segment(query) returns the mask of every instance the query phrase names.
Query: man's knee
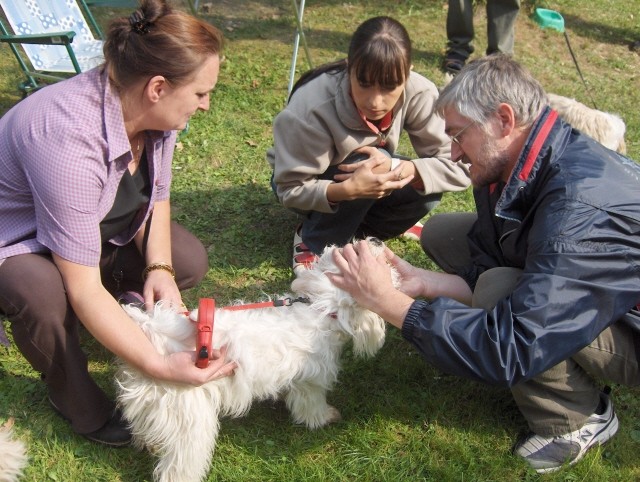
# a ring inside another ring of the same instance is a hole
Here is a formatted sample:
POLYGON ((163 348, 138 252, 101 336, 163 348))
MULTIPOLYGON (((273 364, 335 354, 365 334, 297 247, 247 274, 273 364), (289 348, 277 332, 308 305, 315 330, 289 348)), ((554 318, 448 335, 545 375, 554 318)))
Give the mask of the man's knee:
POLYGON ((478 278, 472 298, 472 306, 489 310, 493 309, 500 300, 512 293, 518 280, 522 273, 522 269, 507 267, 497 267, 486 271, 478 278))
POLYGON ((467 235, 477 217, 475 213, 448 213, 435 215, 429 218, 424 225, 421 237, 421 245, 426 254, 447 273, 454 273, 456 266, 465 266, 471 261, 467 239, 467 235))

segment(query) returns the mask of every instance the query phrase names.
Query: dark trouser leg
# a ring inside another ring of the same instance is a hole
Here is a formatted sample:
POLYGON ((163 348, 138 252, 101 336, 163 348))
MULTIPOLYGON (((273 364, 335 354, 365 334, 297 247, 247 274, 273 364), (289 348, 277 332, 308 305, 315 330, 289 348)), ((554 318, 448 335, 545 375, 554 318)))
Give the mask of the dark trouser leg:
POLYGON ((447 273, 453 274, 457 272, 457 267, 467 266, 471 261, 467 238, 467 234, 478 217, 475 213, 447 213, 432 216, 424 225, 421 238, 421 245, 426 254, 442 269, 447 273))
MULTIPOLYGON (((306 246, 314 253, 320 254, 326 246, 333 245, 341 246, 356 238, 360 239, 370 235, 385 240, 400 235, 419 221, 439 203, 442 194, 423 196, 410 186, 394 191, 390 196, 380 199, 363 199, 341 202, 336 213, 324 213, 313 211, 306 213, 302 224, 301 237, 306 246)), ((330 179, 341 172, 337 166, 332 166, 319 178, 330 179)), ((345 159, 344 164, 360 161, 368 157, 359 153, 354 153, 345 159)), ((378 149, 386 155, 391 155, 383 149, 378 149)))
POLYGON ((509 54, 513 54, 514 46, 514 29, 520 6, 520 0, 488 0, 486 8, 487 14, 487 30, 488 40, 487 55, 498 52, 509 54))
POLYGON ((640 371, 638 362, 640 355, 640 336, 627 325, 619 321, 604 331, 588 346, 569 358, 530 380, 518 384, 511 389, 514 397, 532 432, 546 437, 562 435, 577 430, 583 426, 586 420, 595 410, 599 402, 600 388, 594 379, 595 377, 629 386, 636 386, 640 384, 640 371))
POLYGON ((367 213, 356 234, 357 239, 369 236, 374 236, 382 240, 389 239, 401 235, 438 206, 442 197, 441 193, 424 196, 419 193, 409 186, 395 192, 390 196, 378 200, 367 213))
POLYGON ((447 46, 447 56, 451 55, 460 60, 465 60, 473 53, 474 49, 472 43, 474 37, 473 14, 473 4, 472 0, 449 0, 446 24, 446 29, 448 41, 447 46))
POLYGON ((80 346, 78 330, 79 322, 68 303, 61 276, 50 256, 31 254, 25 254, 6 259, 0 267, 0 309, 10 321, 15 343, 34 369, 40 373, 47 386, 50 398, 62 414, 71 421, 72 429, 78 433, 90 433, 102 427, 110 417, 114 405, 89 375, 86 356, 80 346))
POLYGON ((366 236, 375 236, 383 240, 389 239, 403 233, 421 219, 438 204, 441 195, 422 196, 409 185, 380 200, 361 199, 341 203, 337 212, 331 213, 309 212, 303 222, 301 236, 304 242, 312 252, 319 254, 327 246, 333 244, 341 246, 356 238, 362 238, 366 236))

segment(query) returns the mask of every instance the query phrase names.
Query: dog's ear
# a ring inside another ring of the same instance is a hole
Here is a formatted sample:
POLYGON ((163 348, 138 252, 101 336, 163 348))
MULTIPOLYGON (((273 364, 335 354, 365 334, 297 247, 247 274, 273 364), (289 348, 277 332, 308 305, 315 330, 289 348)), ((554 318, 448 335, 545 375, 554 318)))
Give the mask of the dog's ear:
POLYGON ((336 315, 337 321, 341 328, 352 337, 354 353, 359 356, 374 356, 384 343, 386 326, 384 320, 378 315, 351 302, 342 304, 337 311, 336 315))

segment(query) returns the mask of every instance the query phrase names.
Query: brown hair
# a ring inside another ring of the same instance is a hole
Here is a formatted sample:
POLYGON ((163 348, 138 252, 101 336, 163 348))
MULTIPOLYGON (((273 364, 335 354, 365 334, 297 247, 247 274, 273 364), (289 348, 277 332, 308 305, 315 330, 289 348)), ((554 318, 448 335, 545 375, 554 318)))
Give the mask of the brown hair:
POLYGON ((223 43, 223 35, 217 28, 197 18, 180 11, 172 9, 165 0, 141 0, 139 7, 131 16, 115 19, 110 23, 105 43, 103 48, 106 68, 110 79, 116 89, 126 89, 141 79, 150 78, 156 75, 162 75, 170 84, 180 85, 189 81, 208 56, 221 54, 223 43))
POLYGON ((292 94, 300 87, 323 73, 333 74, 346 70, 349 74, 354 73, 359 83, 364 86, 376 85, 391 90, 404 83, 410 76, 412 51, 411 41, 407 31, 401 23, 391 17, 379 16, 367 20, 358 26, 351 39, 347 58, 319 66, 303 74, 293 87, 292 94))

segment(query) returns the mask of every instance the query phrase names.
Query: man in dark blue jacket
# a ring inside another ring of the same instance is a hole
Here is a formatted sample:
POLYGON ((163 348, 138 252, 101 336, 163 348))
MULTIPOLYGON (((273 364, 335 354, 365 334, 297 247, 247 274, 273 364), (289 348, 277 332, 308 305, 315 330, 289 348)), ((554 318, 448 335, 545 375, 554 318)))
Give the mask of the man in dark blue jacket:
POLYGON ((608 393, 601 391, 594 378, 632 386, 640 384, 640 165, 604 147, 561 120, 547 104, 546 94, 532 75, 506 55, 497 54, 469 63, 443 91, 436 107, 446 120, 446 130, 452 140, 452 157, 469 164, 477 212, 433 216, 423 229, 422 246, 446 273, 427 271, 412 266, 387 250, 386 256, 374 258, 364 242, 347 246, 335 257, 342 274, 332 276, 336 285, 350 292, 359 302, 402 330, 403 337, 415 345, 427 361, 447 372, 485 382, 509 387, 532 432, 516 444, 515 452, 539 472, 549 472, 579 460, 590 447, 604 443, 615 434, 619 425, 608 393), (388 264, 394 265, 403 277, 400 291, 392 288, 388 264))

